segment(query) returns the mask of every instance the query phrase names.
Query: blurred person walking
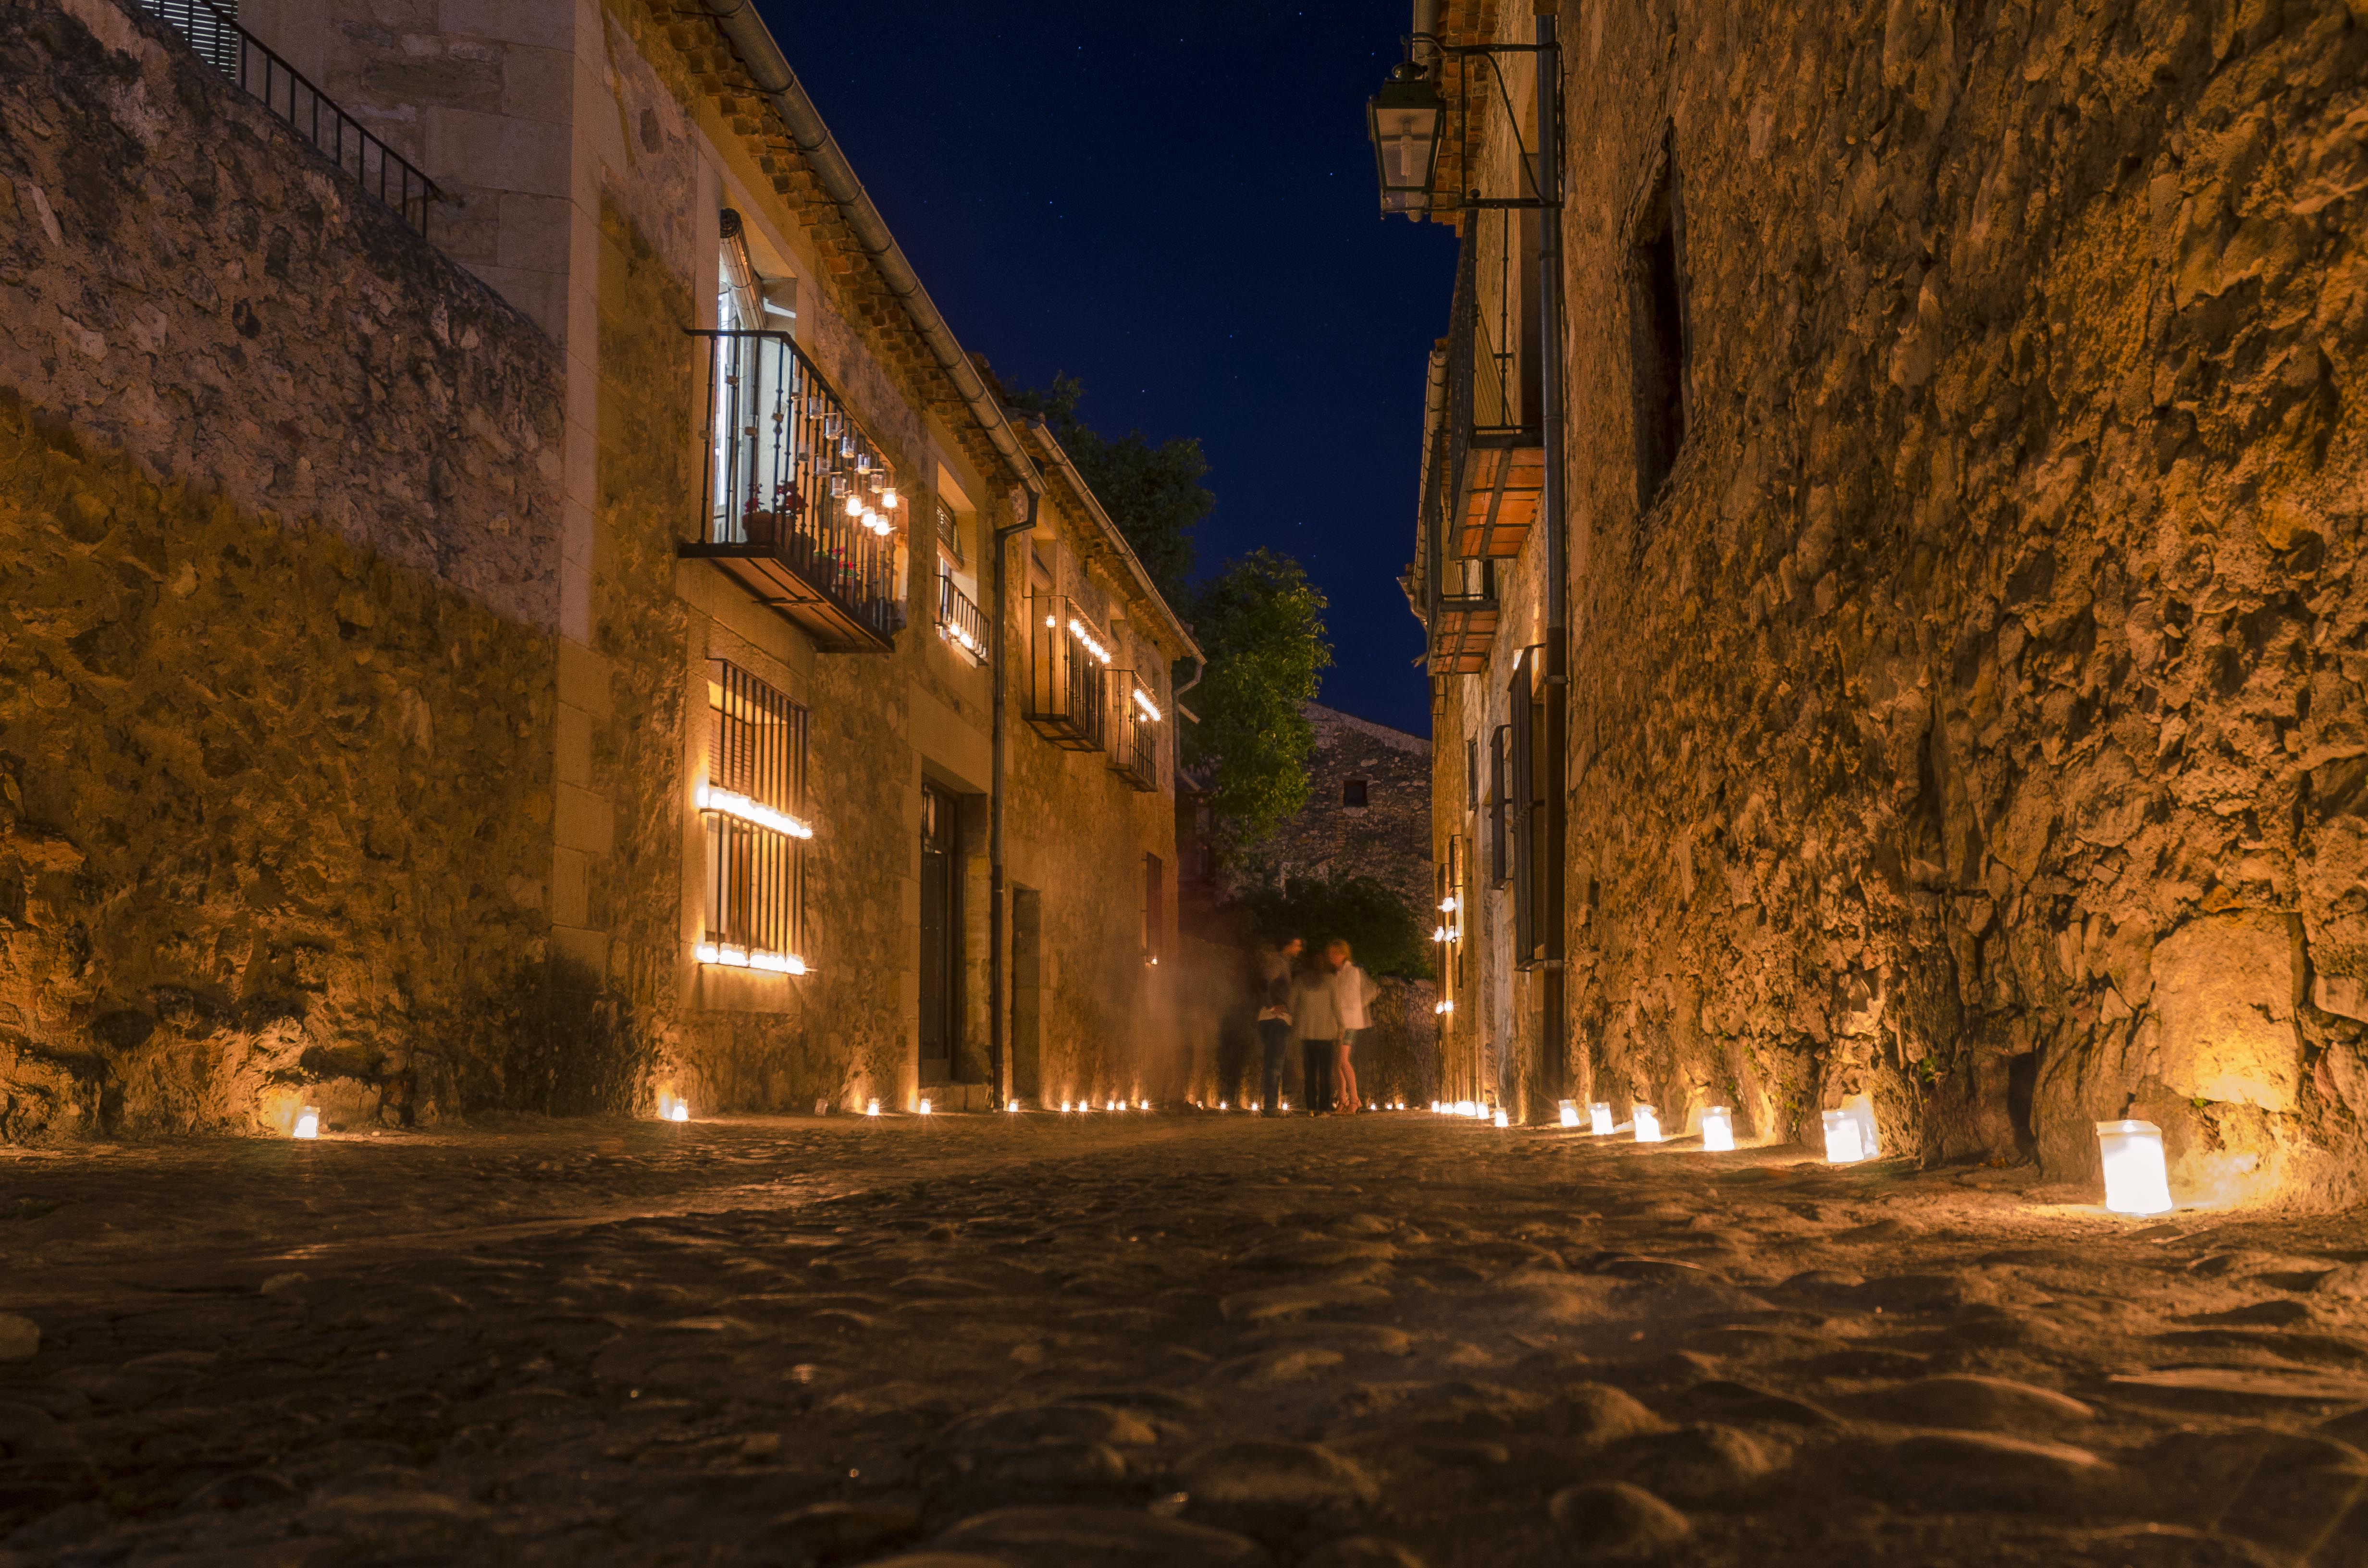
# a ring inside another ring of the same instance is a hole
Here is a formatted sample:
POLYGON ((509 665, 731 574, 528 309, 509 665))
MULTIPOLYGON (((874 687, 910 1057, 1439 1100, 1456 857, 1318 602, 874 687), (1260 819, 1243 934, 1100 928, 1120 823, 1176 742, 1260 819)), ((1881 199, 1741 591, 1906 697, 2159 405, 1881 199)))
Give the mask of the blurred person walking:
POLYGON ((1332 1069, 1338 1054, 1340 1028, 1338 1002, 1339 989, 1329 947, 1323 957, 1295 979, 1292 990, 1292 1031, 1301 1041, 1304 1084, 1305 1109, 1312 1114, 1323 1114, 1333 1105, 1332 1069))
POLYGON ((1327 946, 1326 959, 1333 971, 1336 1012, 1340 1028, 1336 1069, 1338 1112, 1349 1115, 1362 1108, 1352 1062, 1352 1046, 1355 1034, 1367 1027, 1366 1005, 1372 994, 1372 983, 1365 971, 1352 961, 1349 943, 1337 939, 1327 946))
POLYGON ((1262 1051, 1261 1113, 1268 1116, 1280 1116, 1281 1095, 1287 1051, 1292 1033, 1293 963, 1304 948, 1302 938, 1293 935, 1257 953, 1258 1010, 1256 1026, 1262 1051))

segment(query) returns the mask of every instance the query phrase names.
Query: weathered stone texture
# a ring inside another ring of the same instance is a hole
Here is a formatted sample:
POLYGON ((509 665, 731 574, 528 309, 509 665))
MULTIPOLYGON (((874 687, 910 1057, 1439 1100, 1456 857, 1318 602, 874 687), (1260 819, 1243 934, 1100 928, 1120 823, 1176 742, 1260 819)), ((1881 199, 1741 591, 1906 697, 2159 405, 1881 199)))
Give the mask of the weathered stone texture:
POLYGON ((102 442, 255 511, 313 519, 388 562, 436 575, 480 603, 520 620, 549 626, 556 614, 557 360, 549 344, 245 95, 200 63, 169 31, 107 0, 23 1, 0 15, 0 379, 102 442))
POLYGON ((1788 1133, 1846 1092, 1872 1090, 1895 1142, 1943 1159, 2036 1150, 2052 1176, 2092 1172, 2091 1119, 2135 1113, 2163 1123, 2188 1198, 2341 1192, 2368 1089, 2361 1019, 2368 960, 2368 585, 2360 571, 2368 444, 2359 403, 2368 362, 2368 103, 2363 19, 2335 3, 1892 4, 1880 7, 1594 7, 1572 25, 1570 279, 1576 611, 1571 831, 1577 1082, 1603 1096, 1733 1101, 1760 1133, 1788 1133), (1667 491, 1640 513, 1630 386, 1631 214, 1649 187, 1668 124, 1680 210, 1689 361, 1687 437, 1667 491))
POLYGON ((550 540, 558 390, 549 344, 195 61, 101 0, 62 0, 0 10, 0 1141, 66 1131, 263 1128, 310 1097, 336 1120, 512 1098, 550 1047, 571 1060, 583 1021, 524 982, 541 956, 551 810, 550 540))
POLYGON ((1240 875, 1254 879, 1364 877, 1380 881, 1402 897, 1419 917, 1427 917, 1436 903, 1429 837, 1431 744, 1424 738, 1310 702, 1303 709, 1315 732, 1315 749, 1307 763, 1308 794, 1305 805, 1261 845, 1240 875), (1365 805, 1346 804, 1343 788, 1351 780, 1364 781, 1365 805))

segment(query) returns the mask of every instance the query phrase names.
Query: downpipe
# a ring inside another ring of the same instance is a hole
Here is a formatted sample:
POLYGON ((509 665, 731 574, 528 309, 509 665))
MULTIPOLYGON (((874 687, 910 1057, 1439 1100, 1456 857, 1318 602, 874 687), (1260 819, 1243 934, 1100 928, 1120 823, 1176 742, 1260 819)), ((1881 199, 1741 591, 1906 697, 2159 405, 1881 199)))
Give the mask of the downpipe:
POLYGON ((1563 87, 1557 33, 1558 0, 1536 0, 1536 42, 1540 49, 1539 187, 1551 193, 1540 224, 1540 324, 1542 355, 1542 420, 1546 447, 1541 502, 1547 587, 1545 743, 1547 762, 1544 1014, 1540 1081, 1546 1108, 1565 1097, 1570 1076, 1566 919, 1567 752, 1570 683, 1565 467, 1562 238, 1562 164, 1563 87))

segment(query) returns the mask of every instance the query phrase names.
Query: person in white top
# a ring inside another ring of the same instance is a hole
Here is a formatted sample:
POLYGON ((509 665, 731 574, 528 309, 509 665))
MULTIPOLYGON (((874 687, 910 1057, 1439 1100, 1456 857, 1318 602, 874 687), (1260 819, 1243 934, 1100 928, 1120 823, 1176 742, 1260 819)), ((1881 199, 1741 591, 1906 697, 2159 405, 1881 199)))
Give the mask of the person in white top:
POLYGON ((1362 969, 1351 961, 1349 943, 1336 939, 1327 946, 1326 960, 1333 971, 1334 1006, 1339 1027, 1337 1063, 1334 1076, 1337 1088, 1337 1111, 1345 1115, 1361 1109, 1351 1058, 1353 1036, 1367 1026, 1366 1005, 1372 994, 1372 983, 1362 969))

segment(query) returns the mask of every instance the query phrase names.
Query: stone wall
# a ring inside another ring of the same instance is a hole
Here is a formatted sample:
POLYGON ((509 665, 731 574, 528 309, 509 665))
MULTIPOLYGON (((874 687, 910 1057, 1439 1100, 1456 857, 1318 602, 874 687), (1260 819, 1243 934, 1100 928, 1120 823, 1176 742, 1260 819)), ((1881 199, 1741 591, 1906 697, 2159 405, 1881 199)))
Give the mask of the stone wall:
POLYGON ((1569 290, 1575 610, 1570 903, 1578 1090, 1673 1106, 1730 1100, 1759 1136, 1789 1136, 1847 1092, 1872 1092, 1893 1146, 1938 1159, 2037 1157, 2052 1177, 2093 1179, 2092 1119, 2136 1114, 2164 1125, 2183 1198, 2349 1196, 2367 1096, 2368 586, 2361 568, 2368 451, 2360 403, 2367 366, 2368 15, 2336 3, 2111 0, 2094 5, 1895 0, 1884 6, 1591 6, 1571 19, 1569 290), (1678 205, 1687 358, 1685 437, 1666 491, 1639 500, 1636 228, 1666 148, 1678 205))
POLYGON ((422 1117, 466 1104, 622 1103, 627 1067, 591 1013, 541 984, 549 836, 557 373, 549 342, 156 28, 102 0, 14 0, 0 15, 0 1142, 82 1131, 267 1128, 311 1098, 335 1120, 422 1117))
POLYGON ((1252 859, 1235 873, 1236 881, 1308 877, 1333 880, 1360 876, 1378 881, 1398 893, 1426 924, 1436 903, 1429 837, 1431 772, 1430 743, 1424 738, 1310 702, 1303 709, 1315 732, 1315 748, 1307 764, 1307 803, 1254 851, 1252 859), (1365 806, 1345 804, 1343 787, 1352 779, 1365 781, 1365 806))

